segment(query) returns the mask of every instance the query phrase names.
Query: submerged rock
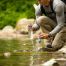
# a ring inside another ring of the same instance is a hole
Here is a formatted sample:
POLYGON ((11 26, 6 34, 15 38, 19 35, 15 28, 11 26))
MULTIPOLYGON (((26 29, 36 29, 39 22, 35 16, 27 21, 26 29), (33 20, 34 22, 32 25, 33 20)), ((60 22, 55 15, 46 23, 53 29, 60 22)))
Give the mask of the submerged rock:
POLYGON ((5 52, 4 55, 7 59, 8 58, 11 56, 11 53, 9 52, 5 52))

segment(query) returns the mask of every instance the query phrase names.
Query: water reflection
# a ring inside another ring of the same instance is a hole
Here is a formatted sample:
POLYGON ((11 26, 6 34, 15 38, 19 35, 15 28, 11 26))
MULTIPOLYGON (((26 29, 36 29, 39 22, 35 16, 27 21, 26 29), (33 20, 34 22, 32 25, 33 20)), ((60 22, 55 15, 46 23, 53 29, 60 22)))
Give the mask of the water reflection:
POLYGON ((41 52, 37 52, 32 55, 31 56, 31 62, 30 66, 39 66, 45 62, 52 58, 52 53, 49 53, 45 52, 47 53, 41 52))
POLYGON ((43 51, 39 51, 39 50, 43 45, 43 41, 41 41, 38 39, 39 40, 34 40, 33 43, 34 44, 31 56, 30 57, 30 62, 31 60, 30 66, 41 66, 41 64, 42 64, 51 58, 52 58, 52 53, 45 52, 43 51), (38 48, 39 48, 39 49, 38 50, 38 48))
POLYGON ((19 40, 21 41, 17 40, 0 40, 0 46, 1 44, 0 49, 0 66, 41 66, 39 65, 46 61, 52 57, 52 53, 42 52, 36 51, 36 49, 40 46, 36 45, 36 41, 33 41, 29 40, 29 37, 28 40, 19 40), (10 56, 8 57, 6 57, 4 54, 5 52, 7 56, 9 55, 7 54, 10 53, 10 56), (38 46, 38 47, 37 48, 37 46, 38 46), (8 53, 7 53, 7 52, 8 52, 8 53))

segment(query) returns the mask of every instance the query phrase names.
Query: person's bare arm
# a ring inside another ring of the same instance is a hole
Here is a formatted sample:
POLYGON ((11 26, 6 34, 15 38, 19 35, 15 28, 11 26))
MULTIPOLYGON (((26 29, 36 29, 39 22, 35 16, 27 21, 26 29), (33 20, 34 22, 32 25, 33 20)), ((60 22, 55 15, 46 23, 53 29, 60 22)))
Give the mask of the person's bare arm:
POLYGON ((35 4, 33 5, 35 9, 35 13, 36 19, 40 16, 42 15, 41 8, 40 9, 40 4, 38 5, 35 4))
POLYGON ((50 33, 52 35, 54 35, 60 31, 64 25, 65 20, 64 13, 64 5, 63 4, 60 4, 56 5, 55 11, 56 13, 57 25, 50 33))
POLYGON ((36 17, 35 22, 32 27, 33 32, 34 31, 37 31, 40 27, 37 22, 37 18, 41 16, 42 14, 40 6, 40 4, 38 5, 35 4, 33 5, 35 9, 35 15, 36 17))

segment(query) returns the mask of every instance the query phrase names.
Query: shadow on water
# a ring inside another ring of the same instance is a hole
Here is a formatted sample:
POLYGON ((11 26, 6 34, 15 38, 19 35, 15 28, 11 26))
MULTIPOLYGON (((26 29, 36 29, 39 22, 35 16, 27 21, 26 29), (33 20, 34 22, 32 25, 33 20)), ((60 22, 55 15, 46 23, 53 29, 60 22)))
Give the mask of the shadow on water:
POLYGON ((29 39, 30 38, 25 37, 25 39, 23 40, 14 39, 10 40, 6 40, 0 39, 0 66, 39 66, 39 64, 41 64, 50 59, 51 57, 52 59, 52 53, 43 52, 35 51, 36 45, 35 44, 35 40, 34 42, 29 39), (7 55, 8 52, 10 52, 10 56, 7 55), (6 52, 6 56, 5 54, 6 52))

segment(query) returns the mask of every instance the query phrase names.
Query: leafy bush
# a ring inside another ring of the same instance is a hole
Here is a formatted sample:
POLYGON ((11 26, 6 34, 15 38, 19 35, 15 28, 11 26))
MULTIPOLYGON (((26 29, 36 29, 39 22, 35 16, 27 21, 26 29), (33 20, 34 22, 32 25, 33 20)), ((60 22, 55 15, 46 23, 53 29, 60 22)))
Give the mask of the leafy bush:
POLYGON ((34 12, 33 4, 35 3, 35 0, 0 0, 0 29, 7 25, 10 25, 15 26, 16 23, 18 19, 23 18, 34 18, 35 17, 34 12))

